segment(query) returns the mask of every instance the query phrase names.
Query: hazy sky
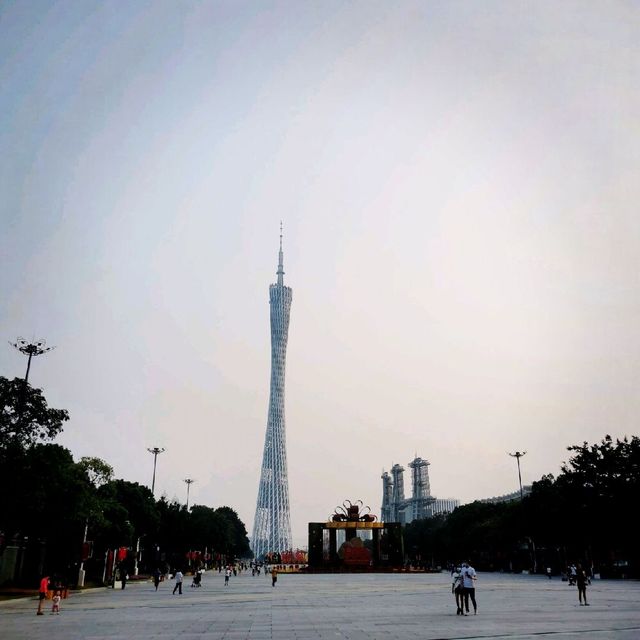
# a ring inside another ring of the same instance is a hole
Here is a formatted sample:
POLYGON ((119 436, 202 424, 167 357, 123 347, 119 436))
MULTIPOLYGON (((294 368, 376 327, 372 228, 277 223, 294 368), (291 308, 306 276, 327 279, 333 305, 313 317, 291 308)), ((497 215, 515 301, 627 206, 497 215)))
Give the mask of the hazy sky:
MULTIPOLYGON (((0 323, 4 339, 45 337, 57 349, 33 362, 30 381, 72 417, 58 441, 78 456, 95 454, 113 465, 117 476, 150 485, 154 459, 145 448, 166 447, 159 459, 155 494, 186 501, 185 477, 192 477, 191 503, 234 506, 251 532, 266 428, 270 369, 268 285, 276 280, 279 221, 284 223, 285 283, 294 288, 285 389, 293 542, 306 545, 306 522, 323 520, 342 499, 361 499, 379 514, 382 469, 420 455, 429 460, 432 494, 465 502, 518 490, 517 466, 506 453, 524 449, 523 483, 558 473, 569 445, 638 433, 640 405, 640 4, 633 2, 536 1, 356 2, 54 2, 22 0, 0 4, 0 323)), ((23 376, 27 360, 7 345, 0 349, 0 376, 23 376)))

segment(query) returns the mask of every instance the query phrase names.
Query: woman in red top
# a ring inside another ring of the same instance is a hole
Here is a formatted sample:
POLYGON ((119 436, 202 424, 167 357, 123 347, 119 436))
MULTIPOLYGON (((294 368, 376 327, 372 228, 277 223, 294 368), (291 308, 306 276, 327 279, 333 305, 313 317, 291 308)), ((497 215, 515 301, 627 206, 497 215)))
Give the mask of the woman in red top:
POLYGON ((37 615, 44 615, 42 609, 44 601, 46 598, 47 592, 49 588, 49 576, 45 576, 40 580, 39 593, 39 602, 37 611, 37 615))

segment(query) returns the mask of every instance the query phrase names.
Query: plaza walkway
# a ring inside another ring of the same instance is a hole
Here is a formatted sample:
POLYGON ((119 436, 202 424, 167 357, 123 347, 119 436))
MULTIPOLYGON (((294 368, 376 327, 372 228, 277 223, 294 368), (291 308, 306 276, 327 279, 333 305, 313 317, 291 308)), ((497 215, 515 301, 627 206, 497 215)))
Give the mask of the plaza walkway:
POLYGON ((543 576, 480 574, 477 584, 478 616, 457 617, 448 574, 281 575, 274 589, 266 576, 241 575, 232 579, 227 589, 222 574, 205 572, 201 588, 190 588, 190 577, 186 578, 183 596, 172 595, 173 582, 162 582, 157 594, 151 584, 128 583, 125 590, 95 589, 72 595, 62 602, 61 615, 49 615, 50 602, 44 616, 36 616, 37 600, 32 598, 0 603, 0 640, 130 640, 155 639, 208 640, 235 639, 270 640, 309 639, 389 640, 394 639, 512 638, 520 640, 605 640, 638 640, 640 636, 640 582, 597 580, 587 589, 591 607, 579 607, 576 588, 557 578, 550 580, 543 576))

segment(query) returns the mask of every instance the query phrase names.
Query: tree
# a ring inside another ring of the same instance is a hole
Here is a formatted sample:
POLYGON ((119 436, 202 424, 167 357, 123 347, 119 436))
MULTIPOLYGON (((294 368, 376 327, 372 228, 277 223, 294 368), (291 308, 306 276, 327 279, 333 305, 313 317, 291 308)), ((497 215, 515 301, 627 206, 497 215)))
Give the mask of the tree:
POLYGON ((83 470, 74 462, 70 451, 58 444, 35 444, 25 449, 15 448, 15 457, 11 458, 6 465, 0 465, 0 482, 4 486, 12 486, 13 490, 0 492, 0 527, 9 539, 14 540, 25 549, 24 560, 16 574, 17 579, 28 582, 36 579, 44 568, 72 580, 78 573, 71 569, 80 557, 84 524, 94 505, 95 491, 83 470))
POLYGON ((164 496, 156 503, 159 515, 159 526, 156 541, 169 564, 173 566, 181 566, 184 561, 185 554, 189 549, 189 538, 190 534, 189 513, 185 506, 176 501, 168 502, 164 496))
POLYGON ((157 505, 149 488, 136 483, 119 479, 110 481, 98 488, 98 494, 102 502, 102 508, 104 519, 104 529, 101 533, 104 543, 112 548, 118 546, 132 546, 135 538, 150 535, 155 537, 159 521, 159 515, 157 505))
POLYGON ((225 553, 227 549, 233 547, 233 536, 227 520, 213 508, 201 505, 194 505, 189 514, 189 549, 203 551, 206 549, 211 552, 217 551, 225 553))
POLYGON ((101 459, 96 457, 82 457, 78 463, 78 466, 85 471, 89 480, 94 487, 99 487, 111 481, 113 477, 113 467, 101 459))
POLYGON ((8 533, 39 537, 45 539, 50 537, 52 531, 65 530, 76 523, 84 521, 90 508, 93 490, 84 473, 74 462, 71 452, 62 446, 53 444, 37 444, 27 449, 20 451, 10 468, 11 477, 6 477, 6 467, 1 471, 3 482, 9 483, 17 489, 13 491, 3 491, 0 511, 2 519, 2 525, 8 533))
POLYGON ((236 511, 229 507, 224 506, 216 509, 216 512, 226 520, 231 540, 231 544, 229 548, 224 551, 229 555, 235 557, 252 557, 252 553, 250 547, 246 529, 244 524, 240 519, 236 511))
POLYGON ((52 440, 62 429, 69 416, 66 410, 49 408, 41 390, 32 387, 21 378, 8 379, 0 376, 0 449, 6 449, 14 445, 22 447, 28 446, 40 441, 52 440))
POLYGON ((630 505, 637 504, 640 499, 640 438, 636 436, 614 441, 609 434, 599 443, 590 446, 587 442, 567 448, 573 454, 562 468, 562 472, 557 481, 558 490, 562 493, 571 522, 573 552, 578 558, 588 562, 609 564, 619 559, 631 561, 637 572, 640 564, 640 558, 635 540, 636 534, 633 527, 629 526, 628 513, 630 505))
POLYGON ((447 517, 439 514, 430 518, 413 521, 407 525, 404 531, 404 542, 407 553, 414 562, 430 568, 435 568, 444 560, 449 559, 449 550, 446 538, 442 537, 442 532, 446 525, 447 517))

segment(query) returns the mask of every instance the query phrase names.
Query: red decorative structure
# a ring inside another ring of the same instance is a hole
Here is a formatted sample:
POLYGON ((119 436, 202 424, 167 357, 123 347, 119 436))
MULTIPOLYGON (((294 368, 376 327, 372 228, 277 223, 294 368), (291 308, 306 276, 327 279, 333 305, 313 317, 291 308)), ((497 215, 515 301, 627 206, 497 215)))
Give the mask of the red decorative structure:
POLYGON ((309 523, 309 556, 308 571, 390 571, 402 565, 404 555, 401 523, 377 522, 377 516, 370 513, 370 507, 366 506, 359 500, 355 501, 345 500, 341 506, 337 506, 334 512, 325 523, 309 523))
POLYGON ((345 500, 341 506, 337 506, 331 520, 335 522, 375 522, 378 517, 370 513, 371 510, 369 506, 364 506, 361 500, 357 500, 354 504, 349 500, 345 500), (361 508, 367 509, 367 513, 361 512, 361 508))

